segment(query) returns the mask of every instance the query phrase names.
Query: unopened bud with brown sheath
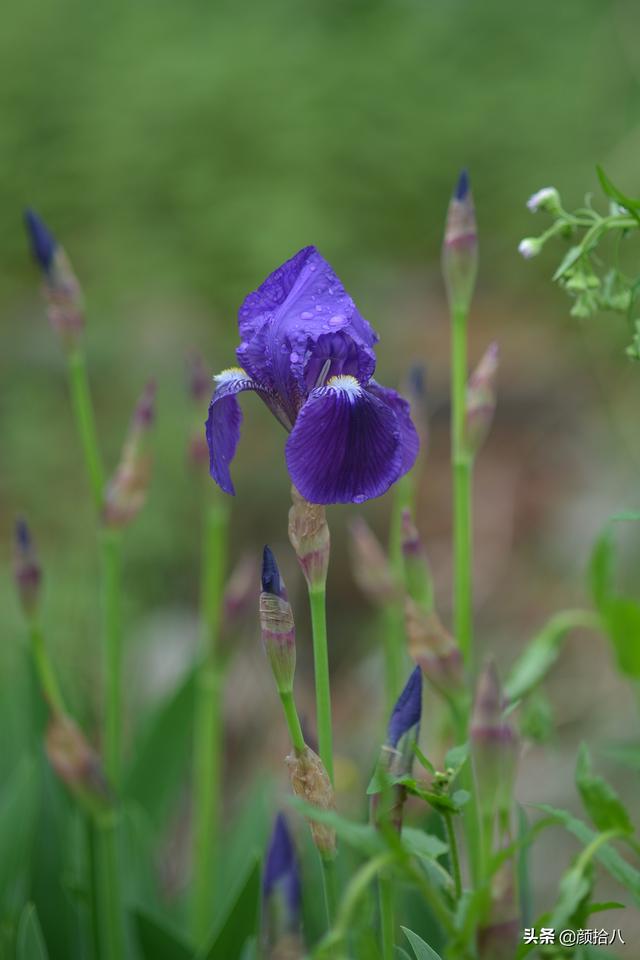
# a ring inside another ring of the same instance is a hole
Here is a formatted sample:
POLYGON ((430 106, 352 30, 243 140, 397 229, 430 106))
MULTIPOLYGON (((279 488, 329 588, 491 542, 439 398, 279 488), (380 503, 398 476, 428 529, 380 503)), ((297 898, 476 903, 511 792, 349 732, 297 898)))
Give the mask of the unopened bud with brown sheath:
POLYGON ((459 178, 448 208, 442 252, 442 269, 451 311, 466 314, 469 308, 475 287, 478 265, 478 238, 474 204, 467 172, 463 171, 459 178))
POLYGON ((38 608, 42 581, 42 570, 28 525, 22 517, 16 521, 15 528, 13 565, 14 580, 18 597, 25 617, 30 620, 36 616, 38 608))
POLYGON ((75 722, 65 713, 52 713, 47 730, 45 744, 48 758, 56 774, 82 807, 89 813, 99 816, 109 810, 113 798, 103 770, 101 760, 75 722))
POLYGON ((147 438, 155 419, 155 383, 151 380, 146 386, 136 407, 122 451, 120 462, 112 478, 107 485, 103 510, 103 521, 106 527, 121 528, 127 526, 138 514, 146 501, 151 475, 151 454, 146 448, 147 438))
POLYGON ((44 282, 43 293, 47 305, 49 321, 52 327, 59 336, 66 349, 70 352, 78 343, 85 324, 84 299, 80 286, 67 255, 40 217, 32 210, 26 210, 24 217, 33 256, 41 270, 44 282))
POLYGON ((387 555, 379 541, 363 517, 357 515, 349 522, 349 543, 352 575, 361 591, 374 606, 384 607, 400 598, 400 592, 394 578, 387 555))
POLYGON ((266 545, 263 554, 262 577, 262 589, 259 602, 259 612, 263 647, 267 654, 279 694, 292 693, 296 662, 295 624, 285 585, 271 549, 266 545))
MULTIPOLYGON (((292 752, 286 759, 291 784, 294 794, 321 811, 335 811, 335 793, 327 772, 319 756, 306 745, 302 752, 292 752)), ((313 841, 323 859, 330 860, 334 858, 337 852, 337 842, 335 829, 331 826, 308 818, 313 841)))
POLYGON ((310 590, 323 590, 326 583, 330 552, 330 535, 324 506, 313 504, 304 499, 298 492, 296 488, 291 486, 292 506, 289 512, 289 538, 310 590))
POLYGON ((517 736, 508 718, 504 716, 506 706, 497 670, 493 662, 489 662, 479 676, 470 727, 471 753, 474 769, 480 814, 488 818, 497 816, 499 824, 504 827, 508 822, 513 803, 513 787, 515 779, 518 751, 517 736))
POLYGON ((493 342, 487 349, 478 365, 470 377, 467 388, 466 401, 464 435, 464 443, 467 454, 473 459, 484 443, 489 432, 496 408, 496 382, 499 359, 498 343, 493 342))

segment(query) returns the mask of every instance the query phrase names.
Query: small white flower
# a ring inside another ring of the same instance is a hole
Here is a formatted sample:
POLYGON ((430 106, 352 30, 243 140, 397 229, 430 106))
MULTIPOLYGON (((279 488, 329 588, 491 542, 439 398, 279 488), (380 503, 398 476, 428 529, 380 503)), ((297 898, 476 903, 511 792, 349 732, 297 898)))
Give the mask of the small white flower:
POLYGON ((542 243, 538 238, 532 237, 528 237, 521 241, 518 246, 518 252, 526 259, 530 259, 538 255, 542 248, 542 243))
POLYGON ((535 213, 541 210, 555 215, 561 211, 560 196, 556 188, 552 187, 546 187, 539 190, 532 195, 527 202, 527 206, 531 212, 535 213))

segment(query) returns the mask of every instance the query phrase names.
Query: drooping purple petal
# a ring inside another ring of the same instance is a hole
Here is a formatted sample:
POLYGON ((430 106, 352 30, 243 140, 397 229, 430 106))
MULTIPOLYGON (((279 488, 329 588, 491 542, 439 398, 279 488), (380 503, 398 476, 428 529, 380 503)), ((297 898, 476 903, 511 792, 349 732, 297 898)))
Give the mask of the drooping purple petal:
POLYGON ((258 381, 270 387, 273 391, 286 400, 283 404, 291 420, 309 390, 305 377, 306 366, 320 337, 342 331, 364 351, 368 350, 374 364, 375 360, 371 347, 378 340, 375 332, 359 313, 353 301, 329 264, 314 247, 306 247, 270 275, 257 290, 246 298, 239 312, 239 325, 242 341, 237 353, 238 361, 258 381))
POLYGON ((389 721, 387 737, 389 745, 395 748, 402 736, 420 722, 422 703, 422 674, 421 669, 418 665, 412 672, 394 707, 389 721))
POLYGON ((299 871, 293 842, 284 815, 280 813, 276 818, 265 862, 263 878, 263 897, 267 900, 278 890, 282 890, 289 915, 290 922, 296 921, 299 915, 301 895, 299 871))
POLYGON ((420 443, 419 437, 411 418, 411 412, 409 403, 398 392, 393 389, 383 386, 372 380, 367 389, 380 399, 390 405, 396 415, 400 429, 401 436, 400 441, 401 446, 402 466, 399 476, 403 475, 413 467, 419 451, 420 443))
POLYGON ((363 387, 353 376, 340 376, 312 392, 300 412, 286 446, 286 459, 292 481, 304 498, 316 504, 360 502, 382 495, 399 476, 402 469, 401 432, 398 420, 391 406, 363 387))
POLYGON ((236 397, 237 393, 245 391, 259 391, 261 387, 239 368, 230 368, 215 377, 216 387, 210 402, 206 426, 206 437, 209 450, 210 464, 210 475, 223 491, 229 494, 235 493, 229 470, 229 466, 235 454, 240 435, 240 428, 242 420, 242 412, 236 397))

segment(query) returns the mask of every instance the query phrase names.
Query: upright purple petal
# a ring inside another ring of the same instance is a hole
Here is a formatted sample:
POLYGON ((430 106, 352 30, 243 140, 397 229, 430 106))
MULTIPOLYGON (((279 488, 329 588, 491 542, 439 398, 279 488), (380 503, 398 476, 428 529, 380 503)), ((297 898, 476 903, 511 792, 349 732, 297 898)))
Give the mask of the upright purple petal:
POLYGON ((403 735, 420 722, 422 703, 422 674, 421 669, 418 665, 412 672, 404 688, 397 701, 390 718, 387 737, 389 745, 395 748, 403 735))
POLYGON ((391 406, 370 392, 351 376, 334 377, 325 387, 314 390, 300 412, 286 446, 286 459, 292 481, 304 498, 318 504, 361 502, 383 494, 399 476, 402 470, 401 432, 398 420, 391 406))
POLYGON ((413 467, 419 451, 420 443, 419 437, 411 418, 411 412, 409 403, 397 391, 383 386, 374 381, 368 385, 368 390, 380 399, 389 404, 393 410, 397 418, 400 430, 400 437, 402 464, 400 475, 401 477, 413 467))

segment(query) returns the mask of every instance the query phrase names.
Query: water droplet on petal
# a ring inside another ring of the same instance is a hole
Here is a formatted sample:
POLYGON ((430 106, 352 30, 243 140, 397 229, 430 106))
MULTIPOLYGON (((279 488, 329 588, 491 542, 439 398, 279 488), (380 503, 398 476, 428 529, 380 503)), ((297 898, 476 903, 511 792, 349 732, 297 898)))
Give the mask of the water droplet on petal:
POLYGON ((294 351, 293 351, 290 356, 291 361, 295 363, 299 360, 299 355, 294 351))
POLYGON ((335 326, 341 324, 344 320, 344 316, 340 314, 336 314, 329 319, 330 324, 335 326))
POLYGON ((300 319, 303 320, 308 320, 312 319, 313 315, 310 311, 305 311, 300 314, 300 319))
POLYGON ((366 500, 366 496, 363 494, 355 494, 353 498, 353 502, 358 504, 363 502, 366 500))
POLYGON ((323 308, 321 305, 317 304, 315 308, 316 311, 318 312, 322 312, 323 308))

